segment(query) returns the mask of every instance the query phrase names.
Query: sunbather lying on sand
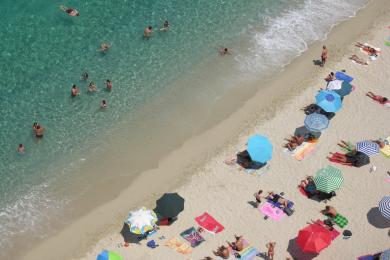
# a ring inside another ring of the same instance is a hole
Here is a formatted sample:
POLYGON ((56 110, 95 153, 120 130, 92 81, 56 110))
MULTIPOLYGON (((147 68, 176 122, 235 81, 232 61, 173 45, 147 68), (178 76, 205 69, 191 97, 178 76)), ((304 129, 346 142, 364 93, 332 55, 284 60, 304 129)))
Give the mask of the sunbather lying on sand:
POLYGON ((283 146, 289 149, 289 151, 292 151, 302 144, 305 141, 303 136, 298 135, 296 136, 291 136, 290 139, 286 139, 288 138, 284 139, 289 142, 283 146))
POLYGON ((372 92, 370 91, 366 93, 366 97, 367 96, 374 100, 383 105, 389 103, 390 103, 390 99, 389 101, 388 98, 378 95, 376 95, 372 92))
POLYGON ((350 146, 352 145, 347 142, 343 140, 341 140, 337 145, 342 148, 346 149, 348 152, 352 152, 356 151, 356 147, 350 146))
POLYGON ((332 162, 341 164, 349 166, 360 167, 366 165, 370 163, 370 161, 369 157, 365 154, 359 151, 354 151, 346 154, 338 153, 339 152, 333 153, 329 153, 330 156, 327 156, 327 159, 332 162))
POLYGON ((384 148, 386 144, 384 140, 380 139, 376 140, 370 140, 373 142, 378 144, 380 148, 380 149, 384 148))
POLYGON ((241 166, 241 169, 245 169, 249 168, 252 164, 252 161, 248 152, 246 151, 248 150, 244 150, 244 151, 237 153, 238 154, 234 157, 230 159, 225 160, 224 162, 228 165, 232 165, 237 164, 241 166))
POLYGON ((313 176, 305 176, 307 177, 303 180, 301 182, 299 186, 300 187, 304 188, 305 189, 308 185, 312 185, 314 183, 313 180, 313 176))
POLYGON ((337 216, 337 212, 335 208, 331 206, 327 206, 324 208, 326 209, 319 211, 323 214, 332 218, 336 217, 337 216))
POLYGON ((356 55, 352 55, 349 59, 353 60, 354 61, 359 64, 364 65, 368 65, 368 63, 362 59, 360 58, 356 55))
POLYGON ((331 72, 325 79, 326 82, 330 82, 331 81, 336 80, 336 76, 335 76, 334 72, 331 72))
POLYGON ((377 55, 377 50, 367 45, 363 44, 359 42, 358 42, 354 45, 357 47, 361 48, 368 53, 370 54, 368 55, 377 55))
POLYGON ((271 200, 276 203, 280 203, 282 207, 283 208, 287 208, 288 206, 288 200, 282 197, 278 194, 275 194, 275 193, 271 191, 270 193, 269 191, 269 195, 266 198, 271 200))
POLYGON ((236 236, 235 234, 235 240, 236 238, 235 242, 231 242, 231 243, 227 241, 227 242, 232 249, 236 251, 242 251, 244 248, 244 240, 242 236, 236 236))
POLYGON ((263 191, 261 190, 260 190, 256 193, 254 193, 256 207, 257 209, 260 203, 261 203, 261 199, 266 198, 262 196, 261 195, 263 191))
POLYGON ((219 247, 218 247, 217 251, 213 251, 214 255, 218 256, 224 259, 228 259, 230 257, 230 253, 227 247, 223 245, 219 247))

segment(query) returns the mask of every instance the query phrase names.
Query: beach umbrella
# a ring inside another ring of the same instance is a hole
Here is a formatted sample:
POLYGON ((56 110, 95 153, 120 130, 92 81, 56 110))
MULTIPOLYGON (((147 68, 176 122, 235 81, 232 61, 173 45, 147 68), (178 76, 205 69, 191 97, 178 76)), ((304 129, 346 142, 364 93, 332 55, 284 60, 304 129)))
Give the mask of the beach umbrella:
POLYGON ((341 99, 339 95, 336 92, 327 90, 321 90, 316 96, 316 104, 321 107, 324 111, 329 112, 336 112, 341 109, 342 105, 341 99))
POLYGON ((164 217, 170 218, 175 217, 181 212, 184 210, 184 198, 183 198, 177 193, 165 193, 163 196, 156 201, 156 207, 154 210, 155 212, 164 217))
POLYGON ((130 232, 134 233, 135 234, 144 234, 148 231, 154 230, 153 229, 157 221, 157 217, 154 211, 147 209, 143 206, 142 208, 136 211, 134 211, 130 212, 126 221, 124 222, 128 224, 130 228, 130 232))
POLYGON ((272 149, 273 149, 272 145, 267 137, 259 135, 254 135, 249 138, 247 143, 248 145, 247 150, 252 160, 260 163, 264 163, 268 161, 272 158, 272 149))
POLYGON ((325 168, 320 169, 316 174, 316 175, 313 179, 314 182, 317 190, 322 192, 329 193, 336 190, 340 188, 342 183, 343 183, 343 177, 341 173, 341 170, 335 167, 329 165, 325 168))
POLYGON ((390 219, 390 196, 384 196, 379 203, 379 205, 378 205, 380 213, 387 219, 390 219))
POLYGON ((357 142, 356 146, 356 150, 365 154, 368 156, 370 156, 374 155, 379 154, 380 148, 378 144, 374 142, 370 141, 360 141, 362 142, 357 142))
POLYGON ((388 249, 383 251, 380 256, 380 260, 390 260, 390 248, 388 249))
POLYGON ((310 131, 314 131, 319 132, 327 128, 329 124, 329 119, 324 115, 316 113, 312 113, 312 114, 306 116, 306 117, 304 121, 305 127, 310 131))
POLYGON ((348 95, 352 92, 353 88, 353 87, 350 83, 344 82, 343 81, 341 89, 334 90, 334 92, 335 92, 341 97, 347 96, 348 95))
POLYGON ((112 251, 104 250, 97 256, 96 260, 123 260, 123 257, 116 253, 112 251))
POLYGON ((298 245, 304 253, 305 252, 318 253, 325 248, 330 245, 331 241, 331 235, 330 231, 329 231, 322 226, 317 224, 312 224, 299 231, 298 236, 296 241, 298 245))

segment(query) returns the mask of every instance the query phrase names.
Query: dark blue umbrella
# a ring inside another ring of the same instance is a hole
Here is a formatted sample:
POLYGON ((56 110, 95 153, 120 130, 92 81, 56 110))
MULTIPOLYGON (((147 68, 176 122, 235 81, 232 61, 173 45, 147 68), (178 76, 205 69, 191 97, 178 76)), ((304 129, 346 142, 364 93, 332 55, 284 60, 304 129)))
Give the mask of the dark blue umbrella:
POLYGON ((332 90, 335 92, 341 96, 339 97, 343 97, 348 95, 352 92, 353 88, 353 87, 350 83, 344 82, 343 81, 341 89, 336 90, 332 90))
POLYGON ((183 211, 184 209, 184 198, 183 198, 177 193, 165 193, 161 198, 156 201, 156 207, 154 210, 155 212, 164 217, 172 218, 173 217, 177 217, 179 213, 183 211))

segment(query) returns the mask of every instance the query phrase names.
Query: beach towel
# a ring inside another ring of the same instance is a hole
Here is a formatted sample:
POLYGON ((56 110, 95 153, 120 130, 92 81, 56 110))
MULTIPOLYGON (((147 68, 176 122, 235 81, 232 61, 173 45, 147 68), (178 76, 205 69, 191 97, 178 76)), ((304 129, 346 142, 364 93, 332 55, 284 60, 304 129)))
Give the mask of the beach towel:
POLYGON ((204 241, 205 241, 203 237, 196 231, 194 227, 192 227, 186 230, 181 233, 180 234, 181 238, 182 237, 190 243, 193 248, 197 246, 203 242, 204 241))
POLYGON ((334 80, 330 81, 327 85, 326 89, 329 90, 338 90, 342 88, 342 85, 343 81, 341 80, 334 80))
POLYGON ((182 242, 176 238, 175 237, 167 241, 164 245, 172 249, 173 249, 179 253, 184 254, 188 254, 192 253, 192 248, 186 244, 182 242))
POLYGON ((364 43, 365 46, 370 47, 376 50, 376 55, 371 55, 369 54, 371 53, 366 50, 362 48, 360 48, 361 52, 368 54, 370 58, 370 60, 376 60, 380 53, 381 53, 381 49, 373 46, 367 43, 364 43))
POLYGON ((214 234, 216 234, 224 230, 224 227, 217 221, 211 216, 206 212, 200 216, 196 217, 195 220, 201 227, 210 232, 214 234))
POLYGON ((348 220, 343 216, 339 214, 337 214, 336 217, 331 218, 331 220, 335 222, 339 227, 343 228, 348 224, 348 220))
POLYGON ((259 252, 257 249, 252 246, 248 246, 246 247, 241 251, 237 253, 240 255, 240 260, 251 260, 255 258, 259 252))
POLYGON ((303 142, 302 144, 292 151, 291 151, 286 148, 284 151, 285 153, 290 155, 294 157, 296 160, 301 161, 307 156, 315 150, 315 146, 318 141, 315 141, 311 142, 303 142))
POLYGON ((386 45, 384 46, 389 46, 390 48, 390 42, 386 41, 384 44, 386 45))
POLYGON ((385 139, 385 143, 386 145, 382 148, 380 150, 381 154, 387 158, 390 158, 390 136, 385 139))
POLYGON ((265 215, 276 221, 279 221, 286 216, 287 216, 283 211, 283 210, 275 206, 268 202, 265 202, 259 209, 259 211, 263 213, 265 215))
POLYGON ((353 78, 350 76, 342 72, 336 72, 335 75, 336 79, 339 80, 349 83, 353 81, 353 78))

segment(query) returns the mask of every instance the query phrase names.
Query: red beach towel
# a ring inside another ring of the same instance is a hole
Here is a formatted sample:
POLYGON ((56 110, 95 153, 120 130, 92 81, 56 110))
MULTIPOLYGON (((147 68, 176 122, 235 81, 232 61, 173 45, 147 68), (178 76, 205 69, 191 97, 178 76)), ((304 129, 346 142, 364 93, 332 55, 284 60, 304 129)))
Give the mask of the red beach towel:
POLYGON ((195 218, 195 220, 200 226, 208 231, 213 233, 216 234, 224 230, 224 227, 217 221, 211 216, 206 212, 205 213, 195 218))

